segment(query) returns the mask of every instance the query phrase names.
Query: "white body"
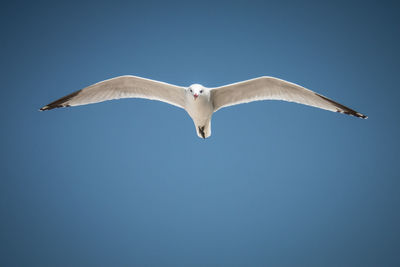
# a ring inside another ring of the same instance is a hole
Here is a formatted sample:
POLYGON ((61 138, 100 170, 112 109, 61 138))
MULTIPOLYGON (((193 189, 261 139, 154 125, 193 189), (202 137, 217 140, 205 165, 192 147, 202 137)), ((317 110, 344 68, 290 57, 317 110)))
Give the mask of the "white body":
POLYGON ((184 107, 187 112, 192 119, 195 125, 198 136, 202 138, 203 137, 200 131, 199 132, 199 127, 204 127, 204 138, 210 137, 211 133, 211 120, 214 109, 213 104, 210 98, 210 91, 206 88, 198 84, 195 84, 190 86, 188 90, 186 90, 185 99, 185 103, 184 107), (198 97, 194 98, 192 94, 196 94, 197 92, 198 97), (202 93, 199 92, 202 91, 202 93))
POLYGON ((211 122, 212 114, 223 107, 260 100, 281 100, 298 103, 332 111, 343 113, 362 118, 368 117, 332 100, 298 85, 286 81, 271 77, 262 77, 214 88, 207 88, 198 84, 194 84, 188 87, 177 86, 170 84, 134 76, 121 76, 97 83, 59 99, 41 108, 40 110, 49 110, 54 108, 74 106, 100 102, 108 100, 123 98, 143 98, 162 101, 184 109, 185 109, 195 124, 197 135, 202 138, 208 138, 211 134, 211 122))

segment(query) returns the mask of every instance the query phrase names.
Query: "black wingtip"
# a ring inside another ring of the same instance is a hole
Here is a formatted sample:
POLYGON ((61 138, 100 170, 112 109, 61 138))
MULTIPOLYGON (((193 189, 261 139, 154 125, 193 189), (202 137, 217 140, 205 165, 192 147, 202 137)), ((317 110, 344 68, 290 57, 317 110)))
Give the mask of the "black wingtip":
POLYGON ((52 102, 49 104, 39 109, 39 111, 44 111, 53 109, 55 108, 68 107, 71 105, 65 104, 67 102, 74 97, 78 95, 81 91, 82 90, 78 90, 78 91, 72 93, 57 100, 52 102))
POLYGON ((367 119, 369 117, 367 116, 362 114, 341 104, 326 97, 315 93, 318 96, 331 103, 336 106, 337 110, 336 110, 337 112, 353 116, 358 117, 363 119, 367 119))
POLYGON ((43 111, 50 110, 53 108, 56 108, 54 107, 50 107, 50 103, 49 105, 43 106, 43 107, 39 109, 39 111, 43 111))
POLYGON ((47 105, 39 109, 39 111, 45 111, 57 108, 68 107, 70 107, 70 105, 54 105, 51 104, 47 105))
POLYGON ((363 119, 368 119, 368 117, 369 116, 365 115, 358 113, 359 114, 358 118, 359 117, 363 119))
POLYGON ((369 117, 358 112, 352 111, 353 112, 348 111, 344 111, 338 110, 336 111, 343 114, 345 114, 353 116, 364 119, 366 119, 369 117))

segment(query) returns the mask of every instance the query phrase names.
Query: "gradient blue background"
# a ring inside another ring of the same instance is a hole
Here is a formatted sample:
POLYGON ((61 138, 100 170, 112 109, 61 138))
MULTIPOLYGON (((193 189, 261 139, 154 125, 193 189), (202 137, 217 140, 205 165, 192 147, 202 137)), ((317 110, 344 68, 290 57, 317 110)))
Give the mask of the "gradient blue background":
POLYGON ((390 1, 224 1, 122 1, 74 3, 55 1, 10 1, 0 7, 1 51, 0 214, 0 266, 400 266, 399 102, 400 34, 399 6, 390 1), (307 87, 368 115, 369 119, 365 120, 290 103, 269 101, 236 106, 218 111, 213 118, 213 136, 205 141, 198 138, 191 120, 184 111, 161 102, 131 99, 38 113, 38 108, 62 96, 101 80, 124 74, 131 74, 185 86, 196 82, 212 87, 265 75, 278 77, 307 87))

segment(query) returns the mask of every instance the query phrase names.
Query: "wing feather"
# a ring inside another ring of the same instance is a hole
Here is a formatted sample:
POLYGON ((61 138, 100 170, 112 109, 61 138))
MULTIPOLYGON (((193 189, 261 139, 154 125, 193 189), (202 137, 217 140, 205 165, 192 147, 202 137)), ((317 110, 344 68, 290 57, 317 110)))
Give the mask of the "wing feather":
POLYGON ((211 88, 211 98, 213 99, 214 111, 215 111, 228 106, 262 100, 280 100, 302 104, 319 108, 331 111, 338 112, 362 118, 367 118, 367 116, 338 103, 328 98, 296 84, 272 77, 262 77, 215 88, 211 88))
POLYGON ((143 78, 135 76, 125 75, 127 76, 121 76, 100 82, 92 85, 56 100, 41 108, 40 110, 49 110, 54 108, 74 106, 82 105, 101 102, 109 100, 124 98, 143 98, 152 100, 156 100, 168 103, 178 107, 184 108, 184 87, 177 86, 166 83, 143 78))

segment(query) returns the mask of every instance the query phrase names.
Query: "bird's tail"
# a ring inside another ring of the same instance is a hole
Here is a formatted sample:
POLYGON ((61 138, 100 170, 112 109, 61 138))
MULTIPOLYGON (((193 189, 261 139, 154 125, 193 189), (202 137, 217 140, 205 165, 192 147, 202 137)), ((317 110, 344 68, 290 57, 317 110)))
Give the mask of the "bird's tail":
POLYGON ((197 134, 199 137, 204 139, 210 137, 211 135, 211 119, 204 123, 204 125, 198 124, 197 125, 195 124, 197 134))

